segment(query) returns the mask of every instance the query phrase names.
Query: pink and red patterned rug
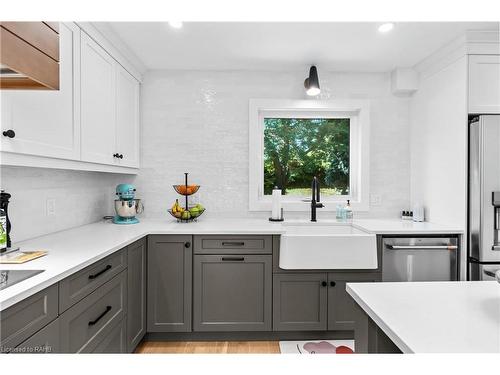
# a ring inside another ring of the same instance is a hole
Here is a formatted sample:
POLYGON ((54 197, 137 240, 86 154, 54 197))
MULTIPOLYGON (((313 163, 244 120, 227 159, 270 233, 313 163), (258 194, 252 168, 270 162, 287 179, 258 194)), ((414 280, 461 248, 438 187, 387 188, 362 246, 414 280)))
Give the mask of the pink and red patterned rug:
POLYGON ((310 340, 308 341, 281 341, 279 343, 281 354, 354 354, 354 340, 310 340))

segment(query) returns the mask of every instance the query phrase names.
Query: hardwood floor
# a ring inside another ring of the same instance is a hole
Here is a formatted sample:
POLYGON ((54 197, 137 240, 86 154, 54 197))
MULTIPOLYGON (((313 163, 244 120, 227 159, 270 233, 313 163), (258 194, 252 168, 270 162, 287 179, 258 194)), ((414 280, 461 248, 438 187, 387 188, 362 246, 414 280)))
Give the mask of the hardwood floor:
POLYGON ((175 354, 280 354, 279 341, 173 341, 169 342, 155 341, 143 341, 136 349, 135 353, 152 353, 175 354))

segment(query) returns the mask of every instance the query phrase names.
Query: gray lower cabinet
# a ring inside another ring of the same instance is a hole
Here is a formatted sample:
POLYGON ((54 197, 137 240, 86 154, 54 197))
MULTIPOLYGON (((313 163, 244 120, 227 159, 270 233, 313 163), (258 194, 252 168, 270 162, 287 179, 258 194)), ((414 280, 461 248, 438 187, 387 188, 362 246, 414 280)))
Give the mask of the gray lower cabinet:
POLYGON ((92 350, 92 353, 100 353, 104 354, 109 353, 124 353, 128 352, 126 330, 127 332, 127 320, 122 318, 122 321, 118 322, 111 330, 109 334, 92 350))
POLYGON ((272 255, 239 255, 195 255, 194 260, 193 325, 193 331, 270 331, 272 324, 272 255))
POLYGON ((113 278, 66 311, 59 318, 60 322, 61 344, 61 351, 67 353, 85 353, 92 352, 113 329, 117 322, 121 322, 126 315, 127 301, 127 272, 121 272, 113 278))
POLYGON ((356 322, 357 311, 355 303, 351 296, 346 292, 346 283, 351 282, 372 282, 379 281, 380 275, 376 275, 368 273, 366 274, 355 273, 357 274, 328 274, 328 330, 354 330, 356 322))
POLYGON ((147 319, 146 314, 147 273, 146 240, 142 239, 127 247, 127 285, 128 301, 126 325, 127 325, 127 351, 132 352, 143 338, 146 332, 147 319))
POLYGON ((192 236, 186 235, 150 235, 148 239, 148 248, 147 261, 148 265, 147 298, 147 328, 148 332, 191 332, 192 310, 192 236))
POLYGON ((58 313, 58 285, 53 285, 4 310, 0 314, 0 352, 9 352, 22 343, 57 317, 58 313))
POLYGON ((61 351, 60 346, 60 323, 58 318, 57 318, 25 341, 14 349, 13 353, 45 354, 50 353, 58 353, 61 351))
POLYGON ((126 258, 127 254, 125 250, 121 250, 79 271, 63 280, 59 284, 59 313, 61 313, 101 286, 126 268, 126 258))
POLYGON ((273 327, 274 331, 302 331, 327 330, 327 275, 324 273, 304 273, 290 274, 275 274, 273 277, 273 327))

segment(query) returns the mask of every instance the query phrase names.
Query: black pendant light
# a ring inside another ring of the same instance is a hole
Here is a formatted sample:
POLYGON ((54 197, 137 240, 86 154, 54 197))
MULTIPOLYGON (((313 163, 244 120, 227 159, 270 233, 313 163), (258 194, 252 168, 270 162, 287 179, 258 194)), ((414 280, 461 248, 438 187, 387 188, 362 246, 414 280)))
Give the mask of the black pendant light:
POLYGON ((315 67, 314 65, 310 67, 309 76, 310 77, 306 78, 304 82, 304 86, 306 90, 306 94, 310 96, 315 96, 319 94, 320 92, 320 88, 316 65, 315 67))

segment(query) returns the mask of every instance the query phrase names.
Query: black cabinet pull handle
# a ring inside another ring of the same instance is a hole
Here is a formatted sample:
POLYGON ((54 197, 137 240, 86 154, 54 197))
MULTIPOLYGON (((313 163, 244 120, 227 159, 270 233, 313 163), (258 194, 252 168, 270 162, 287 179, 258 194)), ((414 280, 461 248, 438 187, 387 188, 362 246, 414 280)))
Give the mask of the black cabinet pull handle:
POLYGON ((336 286, 336 282, 335 281, 331 281, 330 284, 331 287, 335 287, 336 286))
POLYGON ((98 277, 112 268, 112 266, 111 265, 107 265, 104 269, 100 271, 95 274, 90 274, 88 278, 92 280, 98 277))
POLYGON ((222 242, 222 246, 243 246, 246 244, 243 242, 222 242))
POLYGON ((14 138, 15 136, 16 135, 14 130, 10 129, 9 130, 3 131, 3 135, 6 137, 10 138, 14 138))
POLYGON ((243 261, 246 259, 243 257, 222 257, 221 260, 224 261, 243 261))
POLYGON ((118 158, 119 156, 119 154, 118 153, 114 153, 113 156, 114 158, 118 158))
POLYGON ((185 248, 190 248, 191 247, 191 243, 190 242, 186 242, 184 245, 185 248))
POLYGON ((327 286, 327 282, 326 281, 322 281, 321 284, 322 287, 326 287, 327 286))
POLYGON ((121 159, 123 159, 123 154, 120 154, 117 156, 121 159))
POLYGON ((88 325, 91 326, 97 324, 110 310, 111 312, 112 306, 107 305, 106 310, 98 316, 95 320, 88 322, 88 325))

